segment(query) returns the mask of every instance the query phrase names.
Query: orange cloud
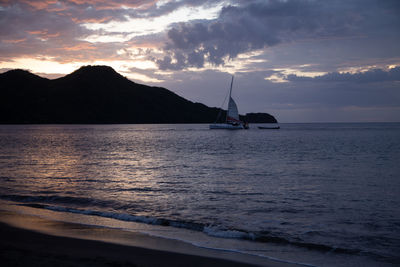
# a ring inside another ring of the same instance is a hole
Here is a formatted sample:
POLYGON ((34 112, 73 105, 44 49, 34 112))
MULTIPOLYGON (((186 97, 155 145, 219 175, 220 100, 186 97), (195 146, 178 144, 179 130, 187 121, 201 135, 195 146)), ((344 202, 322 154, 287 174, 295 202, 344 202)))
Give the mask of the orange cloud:
POLYGON ((114 1, 104 0, 67 0, 63 1, 55 0, 0 0, 1 4, 12 5, 19 2, 24 4, 34 9, 39 10, 46 10, 52 12, 63 11, 69 8, 67 7, 72 5, 87 6, 91 6, 97 10, 114 9, 119 9, 123 7, 138 8, 146 8, 156 4, 157 0, 118 0, 114 1))
POLYGON ((60 36, 60 34, 58 31, 57 33, 51 34, 47 34, 46 37, 48 38, 52 38, 60 36))
POLYGON ((15 44, 20 43, 26 41, 26 38, 21 39, 7 40, 2 40, 3 43, 15 44))
POLYGON ((58 1, 56 0, 45 0, 37 1, 24 0, 20 1, 28 5, 36 9, 46 9, 51 5, 57 4, 58 1))
POLYGON ((26 32, 32 35, 40 35, 41 38, 45 39, 52 38, 60 36, 60 33, 59 32, 51 34, 48 33, 48 30, 39 31, 39 30, 37 31, 28 31, 26 32))
POLYGON ((98 18, 81 19, 74 17, 76 18, 72 18, 72 21, 76 23, 102 23, 110 20, 113 18, 110 16, 109 16, 102 18, 100 18, 96 19, 98 18))
POLYGON ((128 7, 135 8, 143 6, 149 6, 153 5, 158 1, 154 0, 145 0, 127 1, 121 0, 123 1, 119 1, 97 0, 69 0, 70 3, 73 3, 79 5, 89 5, 94 7, 99 10, 106 9, 118 9, 122 7, 123 6, 128 7))
POLYGON ((34 35, 39 35, 43 34, 43 31, 27 31, 29 34, 34 35))
POLYGON ((89 43, 81 43, 74 46, 61 48, 64 50, 69 51, 73 51, 88 50, 92 50, 96 49, 96 47, 89 43))

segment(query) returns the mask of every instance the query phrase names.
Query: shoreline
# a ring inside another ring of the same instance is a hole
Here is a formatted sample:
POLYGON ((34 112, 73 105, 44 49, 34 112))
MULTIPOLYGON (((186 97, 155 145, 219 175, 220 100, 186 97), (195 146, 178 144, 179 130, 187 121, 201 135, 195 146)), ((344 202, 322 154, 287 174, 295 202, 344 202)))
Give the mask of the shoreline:
POLYGON ((295 264, 274 261, 264 258, 226 251, 219 251, 196 247, 181 241, 160 238, 124 230, 84 225, 50 220, 36 216, 18 213, 13 211, 0 210, 0 252, 0 261, 7 266, 86 266, 90 265, 101 266, 269 266, 273 267, 294 266, 295 264))
POLYGON ((0 222, 0 233, 2 237, 0 244, 0 261, 7 266, 88 266, 92 265, 99 266, 146 266, 175 265, 210 266, 253 266, 253 265, 226 260, 161 251, 153 250, 137 247, 132 247, 98 241, 55 236, 48 235, 23 229, 13 227, 0 222))

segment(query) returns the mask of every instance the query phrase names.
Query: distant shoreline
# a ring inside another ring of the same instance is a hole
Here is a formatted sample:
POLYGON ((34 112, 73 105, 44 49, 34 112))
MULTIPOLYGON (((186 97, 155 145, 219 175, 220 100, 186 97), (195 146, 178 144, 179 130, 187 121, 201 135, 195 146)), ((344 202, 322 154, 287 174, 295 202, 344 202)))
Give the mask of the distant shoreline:
MULTIPOLYGON (((133 82, 124 77, 108 66, 85 66, 61 78, 50 80, 22 70, 11 70, 0 74, 0 89, 4 105, 0 105, 0 124, 97 124, 188 123, 211 123, 218 119, 224 121, 226 116, 226 110, 190 101, 165 88, 149 86, 133 82)), ((267 113, 248 113, 244 115, 240 115, 240 119, 249 123, 267 122, 276 123, 275 117, 267 113)))

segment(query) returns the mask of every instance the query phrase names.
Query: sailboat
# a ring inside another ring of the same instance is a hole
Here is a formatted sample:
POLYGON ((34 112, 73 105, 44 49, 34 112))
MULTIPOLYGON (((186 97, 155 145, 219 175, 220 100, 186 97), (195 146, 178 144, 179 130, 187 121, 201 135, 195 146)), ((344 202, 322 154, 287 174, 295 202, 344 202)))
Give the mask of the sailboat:
MULTIPOLYGON (((238 110, 237 106, 231 95, 232 95, 233 77, 234 79, 233 75, 232 77, 229 94, 229 100, 225 123, 214 123, 209 125, 210 129, 233 129, 231 130, 238 129, 247 129, 249 128, 247 123, 240 121, 238 110)), ((219 117, 220 116, 218 116, 217 121, 219 117)))

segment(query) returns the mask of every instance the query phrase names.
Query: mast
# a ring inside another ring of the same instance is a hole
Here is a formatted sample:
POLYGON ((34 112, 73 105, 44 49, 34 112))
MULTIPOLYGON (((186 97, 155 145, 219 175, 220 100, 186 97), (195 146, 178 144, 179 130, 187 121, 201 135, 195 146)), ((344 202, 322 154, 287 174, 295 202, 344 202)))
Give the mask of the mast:
POLYGON ((231 99, 231 95, 233 83, 234 76, 232 74, 232 78, 230 88, 230 92, 229 96, 231 99))

